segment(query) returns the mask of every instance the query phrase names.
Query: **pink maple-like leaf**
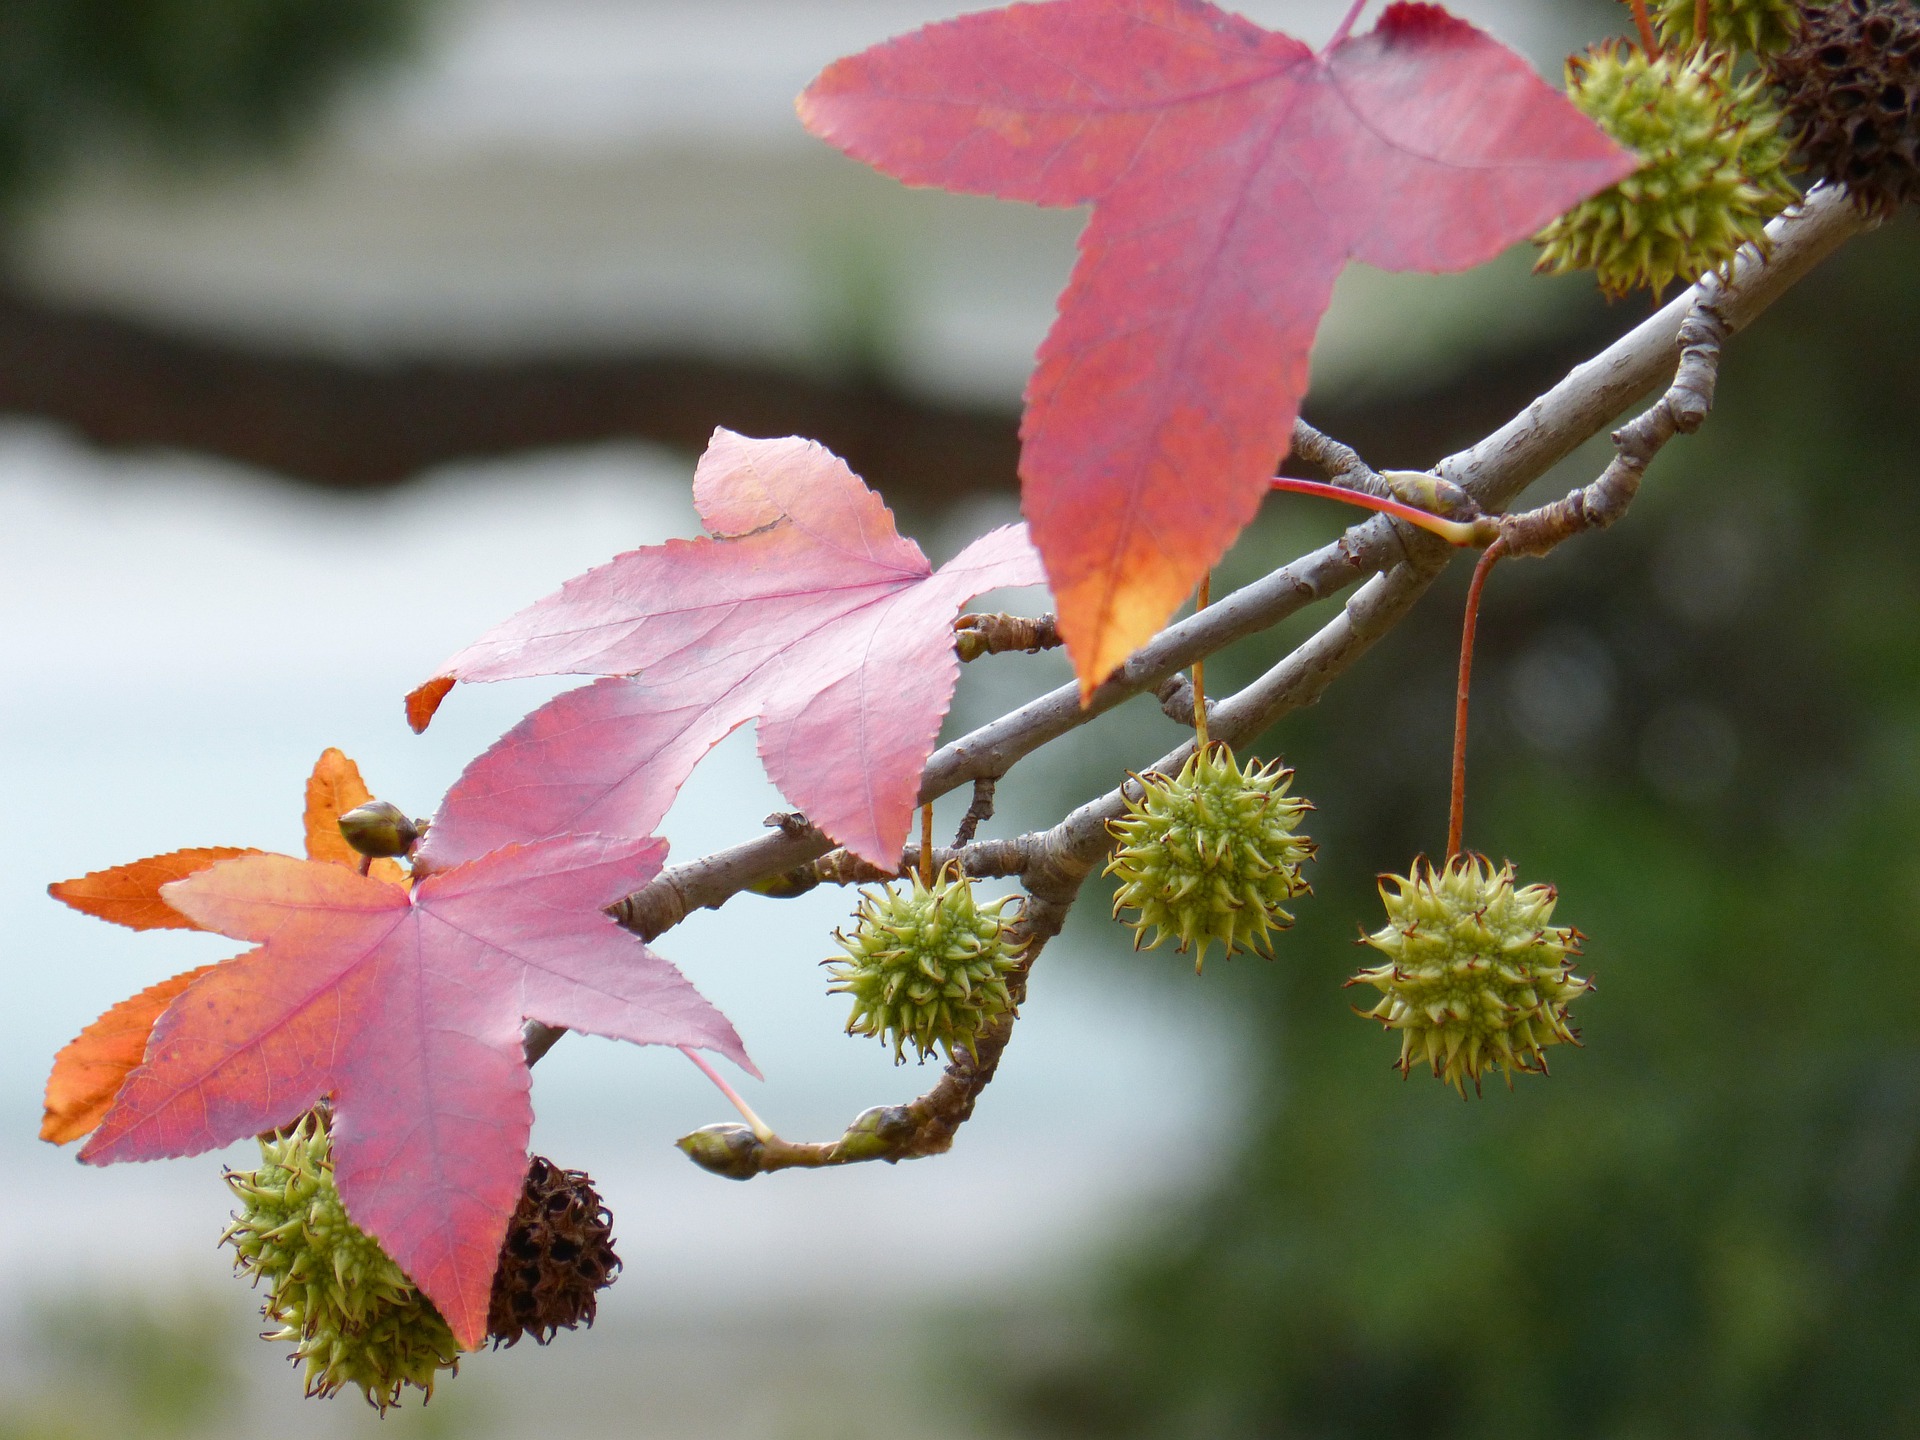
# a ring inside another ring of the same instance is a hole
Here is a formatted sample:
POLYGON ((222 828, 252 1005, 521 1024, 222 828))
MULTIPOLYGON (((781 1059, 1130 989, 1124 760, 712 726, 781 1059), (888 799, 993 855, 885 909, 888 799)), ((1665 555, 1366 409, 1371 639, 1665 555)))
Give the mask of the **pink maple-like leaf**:
POLYGON ((463 1347, 476 1348, 485 1338, 490 1287, 509 1218, 521 1194, 532 1114, 521 1027, 527 1019, 638 1043, 712 1049, 753 1070, 733 1027, 676 969, 601 912, 659 872, 665 841, 575 836, 505 849, 407 887, 330 863, 259 854, 227 861, 163 887, 164 900, 201 927, 260 945, 194 979, 155 1025, 143 1064, 131 1073, 80 1158, 96 1164, 194 1154, 291 1122, 323 1097, 332 1096, 335 1176, 347 1210, 439 1307, 463 1347))
POLYGON ((1639 164, 1506 48, 1434 4, 1392 4, 1369 35, 1339 39, 1324 54, 1198 0, 1055 0, 960 16, 833 63, 799 99, 806 126, 851 155, 908 183, 1056 206, 1093 205, 1077 264, 1027 390, 1021 465, 1025 510, 1054 591, 1061 626, 1085 693, 1156 632, 1255 514, 1307 388, 1309 348, 1339 272, 1350 258, 1390 270, 1452 271, 1483 262, 1639 164))
POLYGON ((838 843, 882 867, 898 864, 926 763, 959 677, 951 624, 962 604, 988 589, 1041 583, 1041 565, 1020 525, 992 531, 935 572, 915 542, 899 535, 884 503, 830 451, 803 439, 754 440, 719 429, 695 472, 694 503, 711 536, 632 551, 575 579, 461 651, 408 699, 409 718, 422 729, 454 680, 485 681, 574 672, 611 677, 561 696, 534 712, 469 767, 449 793, 424 843, 423 858, 434 867, 458 863, 506 843, 577 831, 643 835, 654 829, 698 761, 733 729, 757 717, 760 755, 781 793, 838 843))

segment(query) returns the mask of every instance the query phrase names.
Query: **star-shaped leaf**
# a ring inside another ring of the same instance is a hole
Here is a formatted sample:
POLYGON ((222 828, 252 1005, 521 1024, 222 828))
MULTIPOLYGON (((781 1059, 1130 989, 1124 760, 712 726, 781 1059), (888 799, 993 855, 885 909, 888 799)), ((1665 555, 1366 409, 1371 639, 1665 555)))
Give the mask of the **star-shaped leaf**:
POLYGON ((1088 691, 1163 624, 1256 512, 1307 387, 1309 349, 1338 273, 1350 259, 1391 270, 1452 271, 1483 262, 1639 164, 1534 74, 1520 57, 1434 4, 1392 4, 1369 35, 1340 39, 1323 54, 1199 0, 1055 0, 963 15, 834 63, 799 100, 807 127, 848 153, 909 183, 1057 206, 1093 205, 1077 264, 1027 390, 1021 465, 1025 507, 1083 688, 1088 691))
MULTIPOLYGON (((101 1121, 128 1073, 141 1063, 153 1024, 179 994, 210 967, 201 967, 158 983, 113 1006, 57 1054, 46 1090, 41 1138, 60 1145, 83 1137, 101 1121)), ((76 909, 133 929, 200 928, 195 921, 166 903, 161 888, 227 859, 262 853, 251 848, 211 847, 174 851, 51 885, 48 893, 76 909)), ((358 868, 362 860, 346 843, 338 828, 339 815, 371 798, 356 764, 335 747, 321 755, 307 783, 304 822, 308 857, 358 868)), ((377 860, 370 869, 375 876, 399 882, 406 872, 393 860, 377 860)))
POLYGON ((502 850, 407 887, 330 863, 261 854, 231 860, 164 887, 164 900, 205 928, 258 943, 259 949, 213 968, 189 984, 156 1024, 143 1063, 128 1079, 80 1158, 95 1164, 199 1153, 292 1121, 322 1098, 332 1097, 335 1177, 347 1209, 438 1306, 463 1346, 476 1347, 486 1335, 489 1292, 506 1226, 521 1193, 532 1113, 521 1029, 527 1019, 639 1043, 711 1048, 752 1069, 735 1031, 678 971, 601 912, 659 872, 665 841, 575 835, 502 850))
POLYGON ((452 657, 437 678, 409 696, 409 719, 422 729, 453 682, 581 672, 615 677, 563 695, 535 712, 469 767, 443 803, 421 852, 435 866, 460 862, 507 843, 579 831, 640 835, 651 832, 700 758, 736 727, 758 717, 761 759, 781 792, 838 842, 882 867, 897 864, 918 795, 919 778, 959 678, 951 625, 959 607, 984 590, 1040 583, 1040 562, 1019 526, 992 531, 936 572, 915 543, 897 533, 888 508, 835 456, 810 440, 752 440, 720 429, 697 468, 693 498, 710 537, 632 551, 574 580, 452 657))

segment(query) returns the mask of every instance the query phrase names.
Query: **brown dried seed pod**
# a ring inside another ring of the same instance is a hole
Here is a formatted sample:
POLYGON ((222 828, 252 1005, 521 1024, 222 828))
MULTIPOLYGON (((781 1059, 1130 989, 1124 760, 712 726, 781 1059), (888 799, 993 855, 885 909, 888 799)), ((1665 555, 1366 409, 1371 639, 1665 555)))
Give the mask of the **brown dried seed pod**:
POLYGON ((562 1169, 544 1157, 532 1158, 521 1198, 508 1227, 490 1297, 489 1332, 496 1348, 515 1344, 525 1334, 545 1345, 559 1329, 592 1324, 597 1312, 597 1292, 612 1283, 621 1263, 613 1248, 610 1213, 585 1172, 562 1169))
POLYGON ((1803 6, 1803 26, 1790 48, 1766 61, 1767 76, 1777 88, 1792 136, 1796 160, 1815 176, 1846 186, 1863 209, 1888 216, 1902 205, 1920 199, 1920 7, 1911 0, 1834 0, 1825 6, 1803 6))

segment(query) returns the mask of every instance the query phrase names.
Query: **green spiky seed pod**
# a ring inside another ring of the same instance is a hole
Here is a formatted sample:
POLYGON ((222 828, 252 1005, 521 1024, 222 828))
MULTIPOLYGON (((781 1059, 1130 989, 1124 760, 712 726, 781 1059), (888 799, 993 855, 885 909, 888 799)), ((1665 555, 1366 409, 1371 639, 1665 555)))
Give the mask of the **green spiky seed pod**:
POLYGON ((958 1052, 976 1053, 977 1041, 990 1025, 1016 1007, 1007 980, 1019 965, 1019 951, 1010 943, 1003 911, 1012 896, 983 905, 976 901, 968 878, 949 867, 929 887, 916 875, 903 892, 890 885, 863 892, 852 935, 835 931, 847 959, 828 961, 832 992, 851 994, 853 1002, 846 1032, 876 1036, 893 1045, 897 1063, 904 1061, 904 1048, 911 1043, 923 1062, 937 1047, 952 1060, 958 1052))
POLYGON ((1568 99, 1644 162, 1637 172, 1557 218, 1534 238, 1543 250, 1534 268, 1556 274, 1592 268, 1604 293, 1616 298, 1643 286, 1659 292, 1676 279, 1689 283, 1730 263, 1742 245, 1766 246, 1765 223, 1799 197, 1784 171, 1789 146, 1781 132, 1782 118, 1757 74, 1735 81, 1731 56, 1665 54, 1651 59, 1636 48, 1614 40, 1567 61, 1568 99))
POLYGON ((1543 1051, 1554 1044, 1579 1042, 1568 1024, 1567 1004, 1592 986, 1571 971, 1582 937, 1572 928, 1549 925, 1558 895, 1550 885, 1515 886, 1511 863, 1497 867, 1478 855, 1455 855, 1438 874, 1425 860, 1416 861, 1410 876, 1381 876, 1380 890, 1389 923, 1363 941, 1386 956, 1386 962, 1363 970, 1346 983, 1374 985, 1385 997, 1366 1015, 1403 1034, 1398 1066, 1404 1075, 1421 1062, 1463 1094, 1469 1080, 1478 1092, 1482 1075, 1497 1066, 1511 1083, 1513 1072, 1548 1073, 1543 1051))
POLYGON ((413 1385, 430 1397, 437 1372, 456 1369, 459 1348, 445 1320, 377 1243, 348 1218, 334 1183, 328 1129, 311 1114, 288 1131, 261 1140, 262 1164, 257 1171, 228 1173, 227 1181, 242 1207, 221 1239, 236 1249, 236 1268, 269 1288, 262 1314, 282 1327, 263 1338, 294 1342, 293 1363, 304 1366, 307 1396, 329 1396, 351 1383, 382 1411, 398 1403, 403 1386, 413 1385))
POLYGON ((1154 948, 1173 937, 1180 953, 1194 951, 1196 972, 1201 971, 1209 944, 1219 941, 1230 958, 1241 947, 1270 957, 1269 931, 1288 928, 1293 919, 1283 903, 1310 890, 1300 867, 1315 851, 1314 841, 1295 832, 1311 803, 1287 793, 1293 772, 1276 762, 1240 767, 1229 747, 1215 744, 1194 752, 1174 778, 1155 772, 1139 777, 1140 798, 1127 797, 1128 814, 1107 827, 1119 844, 1104 872, 1120 878, 1112 913, 1134 909, 1135 948, 1154 948))
POLYGON ((613 1248, 610 1213, 585 1172, 562 1169, 541 1156, 532 1157, 521 1198, 510 1221, 490 1295, 489 1334, 496 1347, 513 1345, 526 1334, 543 1346, 560 1330, 593 1325, 599 1291, 612 1283, 621 1263, 613 1248))
POLYGON ((1807 10, 1802 31, 1792 46, 1768 62, 1767 75, 1777 88, 1793 138, 1795 158, 1814 176, 1846 187, 1859 205, 1876 215, 1889 216, 1904 204, 1920 200, 1920 6, 1909 0, 1834 0, 1829 6, 1807 10))
MULTIPOLYGON (((1711 49, 1762 56, 1786 49, 1800 29, 1801 10, 1797 0, 1712 0, 1708 10, 1707 38, 1711 49)), ((1698 46, 1696 0, 1658 0, 1655 16, 1663 48, 1688 52, 1698 46)))

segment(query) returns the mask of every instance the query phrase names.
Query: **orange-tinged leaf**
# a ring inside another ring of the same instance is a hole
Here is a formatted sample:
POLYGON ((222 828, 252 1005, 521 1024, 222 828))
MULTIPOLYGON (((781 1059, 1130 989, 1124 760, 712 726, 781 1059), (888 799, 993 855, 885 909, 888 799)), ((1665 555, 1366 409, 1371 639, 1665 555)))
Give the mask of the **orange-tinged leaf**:
POLYGON ((360 858, 338 829, 340 815, 373 799, 355 762, 337 748, 328 748, 320 757, 307 783, 304 820, 306 851, 309 859, 350 865, 358 869, 360 858))
POLYGON ((238 859, 174 885, 168 898, 214 930, 259 942, 261 949, 223 965, 180 997, 156 1024, 144 1061, 131 1075, 79 1158, 93 1164, 199 1153, 292 1120, 323 1096, 332 1097, 335 1175, 345 1208, 438 1306, 464 1348, 476 1348, 486 1335, 490 1287, 507 1225, 521 1194, 532 1114, 522 1025, 529 1019, 642 1044, 710 1048, 752 1069, 734 1029, 674 967, 605 915, 605 907, 658 874, 666 842, 571 836, 499 851, 429 877, 411 891, 329 864, 268 855, 238 859))
POLYGON ((208 965, 171 977, 111 1007, 57 1054, 47 1086, 40 1138, 58 1145, 68 1144, 94 1130, 115 1099, 127 1075, 143 1061, 153 1025, 174 999, 196 980, 216 967, 208 965))
POLYGON ((203 928, 167 904, 158 893, 162 885, 185 878, 222 861, 261 852, 247 847, 209 847, 177 850, 49 885, 49 894, 79 911, 137 930, 164 928, 203 928))
POLYGON ((423 732, 444 699, 456 683, 456 676, 442 675, 420 685, 406 697, 406 712, 409 724, 415 732, 423 732))

